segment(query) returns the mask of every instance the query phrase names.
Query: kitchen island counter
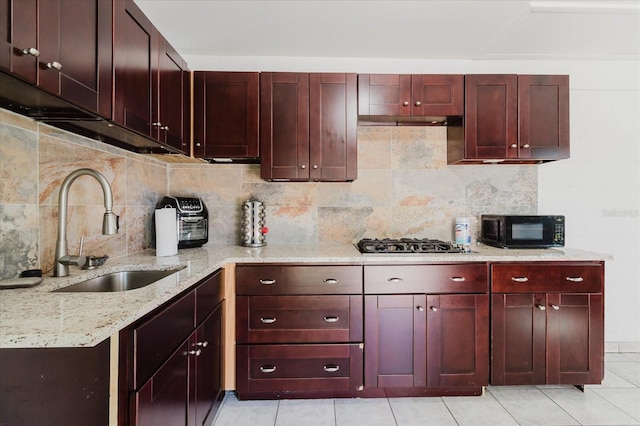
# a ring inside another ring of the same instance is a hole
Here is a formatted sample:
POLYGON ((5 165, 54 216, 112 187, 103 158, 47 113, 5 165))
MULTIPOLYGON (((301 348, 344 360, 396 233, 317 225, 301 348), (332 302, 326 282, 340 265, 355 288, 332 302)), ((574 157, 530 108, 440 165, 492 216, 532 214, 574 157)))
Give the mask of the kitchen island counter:
POLYGON ((136 321, 209 275, 226 264, 243 263, 336 263, 362 264, 473 262, 601 261, 612 259, 609 255, 573 249, 507 250, 479 245, 473 246, 473 253, 411 254, 361 254, 352 244, 336 245, 270 245, 260 248, 251 248, 229 245, 207 245, 201 248, 180 250, 177 256, 157 257, 152 250, 109 260, 106 265, 92 271, 84 271, 72 267, 68 277, 56 278, 47 276, 39 286, 33 288, 0 290, 0 348, 85 347, 95 346, 136 321), (117 271, 151 269, 170 269, 183 265, 182 270, 143 288, 121 292, 99 293, 72 293, 51 291, 97 276, 117 271))

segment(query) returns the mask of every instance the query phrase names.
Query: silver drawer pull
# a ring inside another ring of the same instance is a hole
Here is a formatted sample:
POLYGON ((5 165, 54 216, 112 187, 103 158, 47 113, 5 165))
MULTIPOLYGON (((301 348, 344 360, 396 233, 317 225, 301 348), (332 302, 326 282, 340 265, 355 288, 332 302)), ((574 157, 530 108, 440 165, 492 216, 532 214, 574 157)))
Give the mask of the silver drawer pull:
POLYGON ((528 282, 528 278, 526 277, 512 277, 511 280, 515 282, 521 283, 528 282))
POLYGON ((276 366, 274 365, 267 365, 263 366, 260 366, 260 371, 263 373, 272 373, 276 371, 276 366))
POLYGON ((202 342, 198 342, 197 341, 196 346, 200 347, 205 348, 208 346, 208 341, 204 341, 202 342))
POLYGON ((264 318, 266 317, 261 317, 260 320, 262 323, 269 324, 275 323, 277 319, 276 317, 264 318))
POLYGON ((393 278, 388 278, 388 280, 386 281, 390 282, 395 283, 404 281, 403 280, 403 278, 395 277, 391 277, 393 278))
POLYGON ((201 355, 202 351, 201 349, 196 349, 198 350, 191 350, 187 352, 187 355, 192 355, 196 356, 196 357, 201 355))
POLYGON ((557 305, 553 304, 551 304, 551 306, 555 311, 556 309, 556 311, 560 309, 561 308, 557 305))
POLYGON ((584 281, 583 277, 566 277, 566 280, 572 282, 582 282, 584 281))
POLYGON ((261 279, 259 280, 260 284, 265 285, 272 285, 276 283, 276 280, 272 279, 261 279))
POLYGON ((323 282, 327 284, 337 284, 339 280, 334 278, 328 278, 323 280, 323 282))
POLYGON ((424 311, 424 307, 422 306, 417 306, 416 308, 419 312, 423 312, 424 311))
POLYGON ((339 321, 339 317, 335 316, 324 316, 323 319, 325 322, 330 323, 334 323, 339 321))
POLYGON ((546 307, 545 306, 541 304, 537 304, 536 306, 539 310, 544 311, 546 310, 546 307))
POLYGON ((325 372, 338 372, 340 367, 337 365, 324 365, 323 368, 325 372))
POLYGON ((450 277, 450 281, 451 280, 455 282, 462 282, 466 281, 465 277, 450 277))
POLYGON ((435 306, 430 306, 430 310, 434 312, 437 312, 438 310, 439 309, 435 306))

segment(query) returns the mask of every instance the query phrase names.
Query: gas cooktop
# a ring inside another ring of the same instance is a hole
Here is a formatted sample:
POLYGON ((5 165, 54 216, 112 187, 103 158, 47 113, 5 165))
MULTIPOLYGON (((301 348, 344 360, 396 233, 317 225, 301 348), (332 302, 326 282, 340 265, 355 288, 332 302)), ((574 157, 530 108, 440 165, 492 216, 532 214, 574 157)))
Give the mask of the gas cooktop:
POLYGON ((361 253, 394 253, 399 254, 422 253, 463 253, 464 249, 450 242, 432 239, 415 239, 411 238, 389 239, 371 239, 365 238, 355 244, 358 249, 361 253))

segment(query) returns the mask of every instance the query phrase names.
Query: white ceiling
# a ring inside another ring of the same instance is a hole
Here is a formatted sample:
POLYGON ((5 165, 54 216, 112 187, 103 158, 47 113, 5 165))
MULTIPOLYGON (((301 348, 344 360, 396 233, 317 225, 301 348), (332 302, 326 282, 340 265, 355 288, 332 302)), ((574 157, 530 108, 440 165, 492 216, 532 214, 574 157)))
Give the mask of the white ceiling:
POLYGON ((640 60, 640 0, 612 1, 526 1, 513 0, 487 1, 481 0, 451 1, 315 0, 252 0, 134 0, 181 55, 192 57, 294 57, 347 58, 456 59, 604 59, 640 60))

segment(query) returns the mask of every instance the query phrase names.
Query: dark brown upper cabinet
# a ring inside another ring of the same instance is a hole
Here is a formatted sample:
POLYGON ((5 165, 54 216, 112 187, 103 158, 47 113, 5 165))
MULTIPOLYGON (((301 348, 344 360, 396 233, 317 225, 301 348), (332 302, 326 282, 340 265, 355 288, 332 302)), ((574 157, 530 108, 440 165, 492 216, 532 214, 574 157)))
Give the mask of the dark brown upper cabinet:
MULTIPOLYGON (((79 107, 108 119, 111 115, 112 61, 112 0, 90 0, 82 1, 60 0, 0 0, 0 39, 0 67, 26 83, 35 84, 41 89, 79 107)), ((38 106, 38 101, 30 98, 25 94, 25 102, 38 106)), ((54 116, 57 105, 43 105, 52 109, 47 113, 54 116)))
POLYGON ((260 100, 261 178, 268 180, 313 181, 353 181, 357 175, 357 89, 356 74, 332 73, 277 73, 265 72, 260 75, 260 100))
POLYGON ((569 158, 569 77, 565 75, 487 75, 465 75, 465 107, 464 122, 448 127, 448 163, 541 163, 560 159, 569 158))
POLYGON ((168 42, 163 36, 158 35, 158 70, 152 74, 157 80, 153 87, 158 89, 151 92, 156 95, 152 102, 153 114, 152 126, 156 133, 151 136, 163 143, 179 150, 186 154, 190 153, 190 113, 191 109, 190 78, 186 62, 168 42))
POLYGON ((113 118, 115 122, 148 137, 177 149, 185 153, 189 151, 188 141, 189 129, 189 79, 186 63, 165 40, 149 20, 132 0, 115 0, 114 33, 114 68, 115 78, 113 118))
POLYGON ((195 71, 194 76, 194 143, 193 152, 195 157, 214 161, 218 159, 250 162, 257 161, 259 154, 259 72, 229 72, 195 71))
POLYGON ((367 121, 378 122, 387 122, 391 121, 406 122, 423 122, 429 124, 443 124, 450 116, 462 116, 464 111, 464 76, 451 74, 439 75, 434 74, 416 75, 382 74, 358 74, 358 113, 361 123, 366 125, 367 121))

